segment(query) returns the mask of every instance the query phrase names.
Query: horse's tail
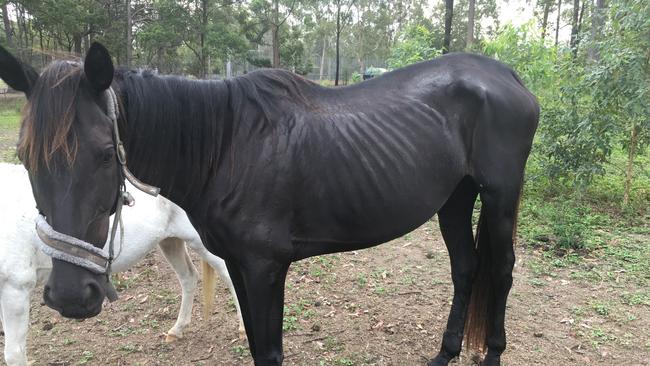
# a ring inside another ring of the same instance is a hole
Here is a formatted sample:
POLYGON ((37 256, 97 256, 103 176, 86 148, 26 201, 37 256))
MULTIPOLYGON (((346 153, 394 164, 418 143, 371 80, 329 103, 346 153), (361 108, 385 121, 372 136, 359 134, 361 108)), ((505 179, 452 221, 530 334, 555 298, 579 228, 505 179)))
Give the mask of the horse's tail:
POLYGON ((494 295, 491 278, 491 250, 489 240, 489 235, 487 221, 485 215, 485 207, 482 206, 477 226, 475 240, 475 244, 478 256, 478 268, 474 280, 465 323, 465 329, 466 347, 469 349, 485 349, 487 334, 488 334, 493 311, 494 295))
POLYGON ((216 276, 214 268, 210 264, 204 260, 201 260, 202 278, 202 311, 203 319, 205 320, 209 318, 214 307, 215 298, 216 280, 216 276))
MULTIPOLYGON (((493 318, 493 306, 495 298, 493 286, 491 278, 492 256, 492 250, 490 244, 490 239, 487 222, 485 215, 485 206, 482 206, 477 226, 475 238, 475 245, 478 257, 478 267, 472 289, 471 297, 466 318, 465 329, 466 347, 469 349, 479 349, 484 350, 486 346, 487 335, 490 330, 490 322, 493 318)), ((514 246, 516 241, 518 214, 523 186, 522 184, 515 209, 513 230, 512 235, 512 242, 514 246)))

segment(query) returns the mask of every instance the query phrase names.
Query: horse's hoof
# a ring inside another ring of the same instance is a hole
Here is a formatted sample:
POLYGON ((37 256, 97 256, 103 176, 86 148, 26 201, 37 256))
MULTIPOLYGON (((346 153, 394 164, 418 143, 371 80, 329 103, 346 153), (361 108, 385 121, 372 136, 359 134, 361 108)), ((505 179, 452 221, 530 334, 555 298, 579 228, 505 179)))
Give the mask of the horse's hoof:
POLYGON ((239 336, 238 337, 240 341, 244 341, 247 340, 247 336, 246 332, 244 328, 239 328, 238 332, 239 336))
POLYGON ((181 339, 183 337, 175 335, 171 333, 166 333, 165 336, 165 343, 173 343, 181 339))
POLYGON ((449 363, 451 359, 442 355, 439 354, 439 355, 429 361, 426 365, 429 366, 447 366, 449 363))
POLYGON ((479 363, 479 366, 500 366, 500 357, 498 358, 494 358, 486 357, 483 361, 479 363))

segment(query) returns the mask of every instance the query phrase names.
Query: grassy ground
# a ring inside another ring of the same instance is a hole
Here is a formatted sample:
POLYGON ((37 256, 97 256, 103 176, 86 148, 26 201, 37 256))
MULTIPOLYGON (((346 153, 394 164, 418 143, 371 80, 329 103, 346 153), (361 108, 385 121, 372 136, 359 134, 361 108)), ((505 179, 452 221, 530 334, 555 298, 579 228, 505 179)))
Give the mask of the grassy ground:
POLYGON ((20 121, 21 110, 24 104, 25 100, 22 94, 18 95, 9 94, 7 95, 0 96, 0 161, 18 163, 15 152, 15 147, 17 139, 20 121))

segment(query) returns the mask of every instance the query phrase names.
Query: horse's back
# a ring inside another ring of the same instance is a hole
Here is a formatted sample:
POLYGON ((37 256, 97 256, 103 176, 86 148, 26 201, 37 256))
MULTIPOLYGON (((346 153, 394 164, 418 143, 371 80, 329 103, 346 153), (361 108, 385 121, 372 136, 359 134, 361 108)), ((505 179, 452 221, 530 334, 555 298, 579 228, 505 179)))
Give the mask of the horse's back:
POLYGON ((356 249, 390 240, 416 228, 436 213, 466 176, 477 176, 483 166, 490 170, 498 160, 514 153, 516 170, 522 170, 536 124, 537 104, 510 67, 480 55, 453 54, 392 71, 362 83, 342 88, 325 88, 284 71, 272 70, 255 72, 232 82, 238 104, 235 114, 250 117, 237 123, 237 138, 246 138, 233 149, 232 161, 219 170, 218 178, 231 183, 215 188, 223 199, 218 206, 212 202, 212 219, 229 227, 244 222, 253 223, 256 230, 246 230, 243 224, 231 233, 217 229, 211 229, 213 235, 227 238, 231 235, 249 237, 268 236, 266 218, 287 226, 272 233, 280 242, 287 231, 299 252, 295 258, 331 251, 356 249))
POLYGON ((296 209, 293 232, 295 240, 306 242, 326 242, 375 243, 390 240, 415 228, 438 211, 463 177, 475 175, 483 167, 493 169, 495 164, 510 164, 507 159, 517 160, 511 164, 522 172, 537 122, 538 107, 534 99, 510 68, 499 62, 485 57, 467 54, 454 54, 399 69, 355 86, 327 92, 320 102, 320 110, 303 113, 303 126, 308 132, 295 159, 300 167, 300 188, 294 201, 296 209))

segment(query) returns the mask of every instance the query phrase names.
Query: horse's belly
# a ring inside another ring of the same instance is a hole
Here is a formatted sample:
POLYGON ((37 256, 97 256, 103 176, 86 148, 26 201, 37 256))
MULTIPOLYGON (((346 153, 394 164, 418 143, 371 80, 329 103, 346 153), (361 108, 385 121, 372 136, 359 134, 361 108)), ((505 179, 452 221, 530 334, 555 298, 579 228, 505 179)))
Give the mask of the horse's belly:
POLYGON ((440 209, 462 177, 460 170, 450 166, 445 169, 436 169, 431 162, 423 162, 420 166, 404 167, 391 173, 380 176, 361 169, 343 176, 340 181, 328 185, 328 179, 323 180, 323 185, 316 184, 312 187, 310 197, 304 199, 294 232, 294 236, 308 242, 327 242, 350 243, 352 249, 364 245, 385 242, 408 233, 422 224, 440 209))
POLYGON ((442 115, 424 103, 412 100, 379 107, 371 111, 339 116, 336 123, 318 125, 310 130, 308 141, 300 152, 302 185, 296 204, 298 211, 295 217, 294 236, 316 241, 321 239, 336 242, 365 243, 387 241, 413 230, 437 212, 465 174, 466 156, 456 125, 450 125, 442 115))

